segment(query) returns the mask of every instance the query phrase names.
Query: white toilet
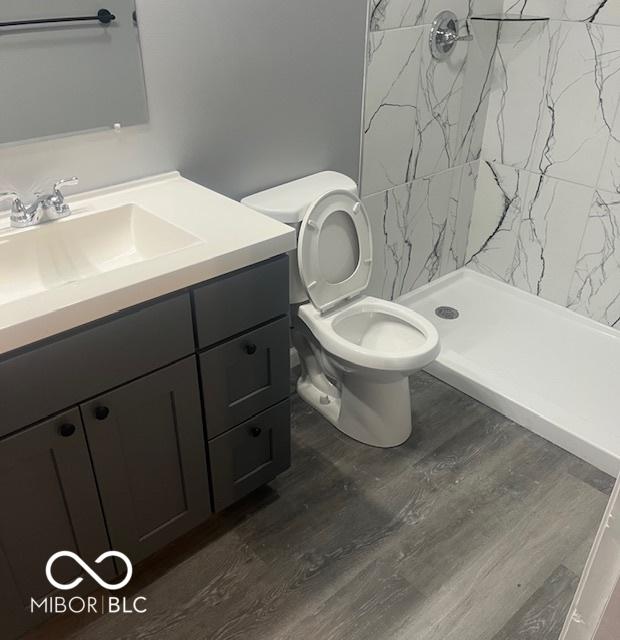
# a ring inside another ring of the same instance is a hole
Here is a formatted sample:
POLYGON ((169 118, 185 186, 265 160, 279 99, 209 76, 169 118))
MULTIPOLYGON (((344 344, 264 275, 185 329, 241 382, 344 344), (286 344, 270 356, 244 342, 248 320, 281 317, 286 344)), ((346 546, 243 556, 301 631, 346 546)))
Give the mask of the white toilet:
POLYGON ((247 206, 298 229, 298 250, 291 254, 291 303, 298 306, 293 312, 293 343, 300 357, 301 375, 296 386, 299 395, 345 434, 361 442, 378 447, 396 447, 409 439, 412 429, 408 376, 435 360, 440 350, 439 337, 433 325, 416 313, 401 305, 364 295, 370 280, 372 265, 372 234, 368 215, 357 194, 357 186, 349 177, 333 172, 322 172, 245 198, 242 202, 247 206))

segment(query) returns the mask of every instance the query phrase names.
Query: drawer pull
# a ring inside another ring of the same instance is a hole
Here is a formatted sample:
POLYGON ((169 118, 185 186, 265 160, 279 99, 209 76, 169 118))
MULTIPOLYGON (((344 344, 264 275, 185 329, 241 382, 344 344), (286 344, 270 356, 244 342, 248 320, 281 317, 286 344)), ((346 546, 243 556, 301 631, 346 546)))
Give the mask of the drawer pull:
POLYGON ((257 349, 257 348, 256 344, 252 343, 250 343, 244 346, 245 351, 248 355, 252 355, 256 353, 257 349))
POLYGON ((252 427, 250 430, 252 437, 256 437, 255 438, 260 436, 262 432, 262 429, 259 427, 252 427))
POLYGON ((65 437, 69 437, 73 435, 76 431, 76 427, 72 424, 67 423, 60 426, 59 431, 61 436, 65 437))
POLYGON ((99 421, 103 421, 107 419, 109 415, 110 411, 108 407, 102 406, 97 406, 94 413, 96 419, 99 421))

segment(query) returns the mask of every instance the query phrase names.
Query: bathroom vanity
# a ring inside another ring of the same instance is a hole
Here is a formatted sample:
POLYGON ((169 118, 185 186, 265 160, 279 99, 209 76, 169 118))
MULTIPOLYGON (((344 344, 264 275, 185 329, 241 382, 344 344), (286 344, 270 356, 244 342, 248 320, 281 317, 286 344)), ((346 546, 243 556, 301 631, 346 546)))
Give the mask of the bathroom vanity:
MULTIPOLYGON (((0 616, 11 623, 7 636, 14 636, 39 622, 45 612, 30 613, 30 601, 55 594, 45 576, 46 560, 59 549, 76 552, 91 568, 102 553, 110 549, 123 552, 135 564, 285 470, 290 465, 288 251, 294 247, 294 231, 178 176, 172 174, 74 198, 72 217, 33 229, 0 231, 0 262, 10 252, 19 290, 6 285, 0 293, 0 509, 0 616)), ((70 561, 55 563, 56 580, 71 582, 82 570, 70 561)), ((112 579, 119 568, 108 559, 96 571, 112 579)), ((93 589, 94 583, 87 579, 69 594, 80 595, 93 589)))

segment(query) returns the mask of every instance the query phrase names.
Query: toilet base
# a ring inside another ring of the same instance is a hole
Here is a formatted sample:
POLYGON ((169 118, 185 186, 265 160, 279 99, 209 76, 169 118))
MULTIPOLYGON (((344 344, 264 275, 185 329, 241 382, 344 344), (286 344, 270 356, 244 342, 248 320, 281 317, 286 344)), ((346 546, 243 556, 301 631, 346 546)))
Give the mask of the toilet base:
POLYGON ((343 373, 341 407, 337 426, 342 432, 359 441, 372 446, 387 448, 401 445, 410 437, 412 430, 411 403, 408 377, 401 376, 383 381, 367 378, 362 375, 343 373))
POLYGON ((318 411, 333 425, 346 435, 365 444, 382 448, 396 447, 402 444, 410 437, 412 430, 410 394, 408 377, 401 376, 383 381, 367 378, 358 374, 343 373, 340 396, 331 394, 317 388, 308 377, 300 377, 297 384, 297 391, 300 397, 318 411))
POLYGON ((326 393, 315 386, 310 380, 306 379, 303 376, 298 379, 297 386, 297 392, 300 398, 320 413, 327 420, 337 428, 341 405, 341 400, 339 396, 326 393))

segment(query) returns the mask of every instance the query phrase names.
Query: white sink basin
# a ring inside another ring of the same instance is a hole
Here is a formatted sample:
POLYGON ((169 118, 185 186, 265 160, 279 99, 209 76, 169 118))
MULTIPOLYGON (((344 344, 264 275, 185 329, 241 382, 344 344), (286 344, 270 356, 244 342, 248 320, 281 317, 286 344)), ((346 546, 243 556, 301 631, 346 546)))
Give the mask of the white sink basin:
POLYGON ((151 260, 191 246, 200 242, 199 238, 133 204, 128 204, 104 211, 72 217, 9 234, 0 237, 0 305, 135 264, 151 260))
POLYGON ((67 218, 26 229, 15 230, 8 227, 8 210, 0 213, 0 356, 129 308, 173 293, 287 252, 295 248, 295 233, 293 229, 247 208, 241 204, 192 182, 173 172, 72 196, 67 200, 74 212, 67 218))

